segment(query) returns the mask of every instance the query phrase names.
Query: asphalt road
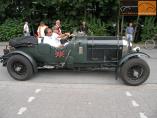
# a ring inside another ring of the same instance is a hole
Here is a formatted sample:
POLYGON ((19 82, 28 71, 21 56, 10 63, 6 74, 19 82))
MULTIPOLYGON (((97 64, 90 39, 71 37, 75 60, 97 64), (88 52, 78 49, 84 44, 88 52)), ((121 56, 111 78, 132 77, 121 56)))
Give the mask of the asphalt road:
POLYGON ((157 106, 157 81, 156 77, 157 63, 157 50, 142 50, 147 53, 152 57, 150 59, 146 59, 149 64, 151 69, 151 73, 149 78, 143 85, 135 87, 125 86, 121 80, 115 80, 114 72, 110 71, 100 72, 71 72, 69 71, 65 72, 48 70, 44 70, 40 71, 34 76, 29 80, 24 82, 20 82, 12 79, 9 75, 5 67, 0 66, 0 118, 19 118, 17 117, 26 118, 157 118, 157 114, 156 110, 157 106))

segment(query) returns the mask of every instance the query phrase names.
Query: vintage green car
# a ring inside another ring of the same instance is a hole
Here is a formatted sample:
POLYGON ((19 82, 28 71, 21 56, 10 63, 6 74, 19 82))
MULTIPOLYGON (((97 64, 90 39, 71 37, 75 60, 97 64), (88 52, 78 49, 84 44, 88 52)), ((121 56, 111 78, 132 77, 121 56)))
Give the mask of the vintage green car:
POLYGON ((116 74, 116 78, 121 77, 126 84, 135 86, 144 83, 148 78, 150 73, 150 69, 148 65, 142 56, 148 56, 146 53, 140 52, 138 48, 134 50, 129 46, 127 41, 123 38, 118 36, 75 36, 70 39, 69 44, 62 48, 55 48, 49 45, 41 42, 39 44, 38 41, 35 37, 29 36, 31 37, 22 37, 14 39, 9 42, 9 46, 6 46, 6 49, 4 49, 4 55, 0 57, 3 66, 7 66, 7 70, 12 77, 17 80, 26 80, 31 78, 31 76, 37 72, 39 68, 46 68, 48 67, 54 69, 60 69, 83 70, 103 70, 109 68, 113 68, 116 74))

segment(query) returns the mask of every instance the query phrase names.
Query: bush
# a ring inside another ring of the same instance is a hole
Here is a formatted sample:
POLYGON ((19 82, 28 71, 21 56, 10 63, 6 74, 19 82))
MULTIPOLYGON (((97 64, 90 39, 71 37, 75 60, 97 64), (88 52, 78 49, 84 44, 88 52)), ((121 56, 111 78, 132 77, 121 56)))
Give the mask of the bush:
MULTIPOLYGON (((117 29, 113 28, 113 24, 112 22, 108 23, 105 23, 103 22, 99 19, 95 17, 92 17, 92 16, 86 20, 83 21, 86 21, 87 25, 89 28, 88 36, 89 35, 93 35, 102 36, 111 35, 115 35, 116 30, 117 29)), ((79 20, 68 19, 68 18, 66 19, 62 21, 61 20, 62 27, 62 31, 65 32, 72 32, 76 30, 77 30, 80 24, 78 21, 79 20)))
POLYGON ((99 19, 96 19, 94 16, 92 19, 92 16, 88 22, 89 29, 92 33, 93 35, 104 36, 102 35, 107 35, 107 31, 106 24, 99 19))
POLYGON ((111 36, 115 35, 116 31, 116 29, 117 28, 113 27, 113 22, 104 22, 100 19, 95 17, 91 17, 88 21, 87 23, 89 27, 90 32, 88 32, 93 34, 91 35, 104 36, 111 36))
POLYGON ((7 41, 11 39, 12 38, 20 36, 23 34, 23 25, 24 25, 22 21, 23 20, 19 20, 7 19, 4 23, 0 25, 0 41, 7 41))
POLYGON ((77 25, 76 21, 72 20, 67 18, 68 19, 65 19, 62 23, 61 21, 62 25, 62 31, 65 32, 73 32, 75 29, 77 25))
POLYGON ((144 26, 142 30, 141 37, 142 37, 142 41, 144 41, 152 38, 157 32, 157 24, 155 24, 155 17, 146 17, 144 22, 144 26))

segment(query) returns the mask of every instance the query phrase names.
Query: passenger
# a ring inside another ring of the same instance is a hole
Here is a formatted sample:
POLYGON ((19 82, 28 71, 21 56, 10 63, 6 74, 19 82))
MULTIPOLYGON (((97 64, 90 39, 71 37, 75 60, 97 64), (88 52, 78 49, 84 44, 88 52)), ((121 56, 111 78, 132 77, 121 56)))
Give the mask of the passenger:
POLYGON ((43 21, 41 21, 39 26, 37 30, 38 37, 44 37, 45 35, 44 30, 49 27, 46 25, 45 24, 43 21))
MULTIPOLYGON (((52 37, 54 37, 56 41, 56 42, 61 42, 60 43, 61 44, 62 46, 63 42, 62 44, 61 41, 64 41, 64 44, 64 46, 68 44, 66 39, 68 39, 70 35, 70 33, 60 34, 59 36, 58 31, 58 30, 56 26, 54 26, 53 29, 52 37)), ((59 43, 58 43, 56 43, 56 48, 57 46, 58 48, 57 44, 60 44, 59 43)))

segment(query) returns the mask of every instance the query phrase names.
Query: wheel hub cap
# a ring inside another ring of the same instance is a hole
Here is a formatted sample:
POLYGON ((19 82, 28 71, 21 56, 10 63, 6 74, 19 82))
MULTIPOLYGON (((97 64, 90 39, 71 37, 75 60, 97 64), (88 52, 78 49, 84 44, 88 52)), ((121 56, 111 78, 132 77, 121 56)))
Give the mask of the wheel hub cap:
POLYGON ((16 73, 17 72, 20 72, 22 68, 18 66, 18 67, 15 68, 16 73))

